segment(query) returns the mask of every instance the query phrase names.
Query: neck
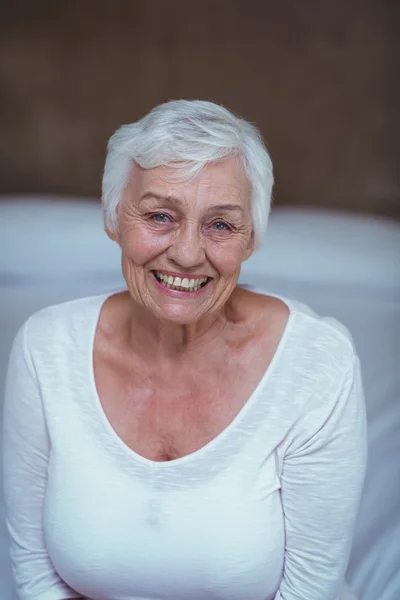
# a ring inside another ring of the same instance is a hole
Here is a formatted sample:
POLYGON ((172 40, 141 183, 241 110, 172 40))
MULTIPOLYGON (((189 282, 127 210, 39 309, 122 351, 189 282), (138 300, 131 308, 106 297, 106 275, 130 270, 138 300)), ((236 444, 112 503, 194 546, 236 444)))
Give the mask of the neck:
POLYGON ((130 311, 129 334, 129 347, 143 357, 150 360, 154 363, 179 363, 183 357, 187 358, 188 356, 205 349, 228 327, 231 320, 230 315, 231 310, 229 302, 218 311, 193 323, 182 325, 158 319, 142 307, 135 304, 130 311))

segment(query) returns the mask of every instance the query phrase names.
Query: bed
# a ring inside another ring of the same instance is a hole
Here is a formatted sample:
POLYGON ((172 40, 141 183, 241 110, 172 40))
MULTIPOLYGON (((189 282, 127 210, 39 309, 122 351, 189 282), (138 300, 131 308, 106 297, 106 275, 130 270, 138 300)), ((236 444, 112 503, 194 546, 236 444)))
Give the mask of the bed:
MULTIPOLYGON (((330 315, 342 321, 352 333, 362 364, 369 428, 369 463, 348 572, 348 579, 359 600, 400 600, 400 242, 400 225, 394 221, 312 209, 277 208, 272 211, 266 243, 243 267, 241 281, 278 294, 305 302, 320 314, 330 315)), ((0 387, 3 391, 7 359, 12 340, 19 326, 29 314, 46 305, 122 287, 123 281, 120 272, 118 247, 103 234, 99 203, 92 199, 42 197, 16 198, 0 198, 0 387)), ((9 564, 3 502, 0 498, 0 600, 16 600, 9 564)))

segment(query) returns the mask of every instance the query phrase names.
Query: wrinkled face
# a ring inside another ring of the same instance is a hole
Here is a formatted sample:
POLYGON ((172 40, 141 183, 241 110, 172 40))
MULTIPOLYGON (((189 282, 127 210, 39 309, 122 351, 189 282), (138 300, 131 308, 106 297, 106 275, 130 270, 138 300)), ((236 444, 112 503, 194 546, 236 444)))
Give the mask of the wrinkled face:
POLYGON ((253 246, 250 199, 250 186, 245 174, 235 158, 231 157, 207 165, 194 179, 176 182, 177 169, 163 166, 145 170, 134 164, 130 180, 119 207, 119 230, 117 234, 107 233, 122 246, 122 269, 130 294, 135 301, 150 311, 159 319, 183 325, 193 323, 222 308, 236 286, 242 262, 250 256, 253 246))

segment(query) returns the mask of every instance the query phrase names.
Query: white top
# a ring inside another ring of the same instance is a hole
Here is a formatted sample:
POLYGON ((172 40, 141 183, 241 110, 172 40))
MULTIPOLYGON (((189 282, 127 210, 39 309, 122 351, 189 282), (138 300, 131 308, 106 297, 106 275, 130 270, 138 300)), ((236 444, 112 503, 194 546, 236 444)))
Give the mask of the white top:
POLYGON ((100 311, 109 294, 72 301, 42 310, 29 318, 17 335, 10 358, 4 417, 4 487, 14 575, 20 600, 57 600, 81 596, 96 600, 340 600, 346 597, 344 578, 365 469, 366 453, 365 413, 359 362, 347 329, 332 319, 318 317, 307 307, 291 300, 289 319, 276 354, 255 391, 230 425, 210 443, 189 455, 169 462, 157 462, 144 458, 125 445, 108 422, 96 392, 92 360, 94 336, 100 311))

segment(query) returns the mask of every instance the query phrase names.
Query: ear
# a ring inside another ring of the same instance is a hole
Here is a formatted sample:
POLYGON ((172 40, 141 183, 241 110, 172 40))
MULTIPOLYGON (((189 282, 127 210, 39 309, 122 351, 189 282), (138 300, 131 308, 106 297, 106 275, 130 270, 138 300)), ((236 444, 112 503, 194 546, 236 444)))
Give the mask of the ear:
POLYGON ((254 240, 254 231, 252 231, 251 236, 250 236, 248 245, 245 251, 244 256, 243 262, 244 262, 249 259, 252 254, 254 250, 255 241, 254 240))
POLYGON ((109 229, 109 228, 106 224, 104 228, 107 235, 111 240, 115 242, 119 245, 119 234, 109 229))

